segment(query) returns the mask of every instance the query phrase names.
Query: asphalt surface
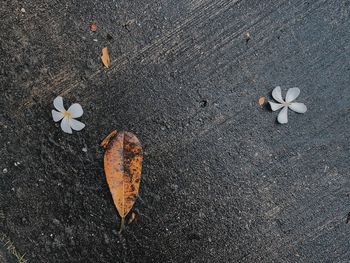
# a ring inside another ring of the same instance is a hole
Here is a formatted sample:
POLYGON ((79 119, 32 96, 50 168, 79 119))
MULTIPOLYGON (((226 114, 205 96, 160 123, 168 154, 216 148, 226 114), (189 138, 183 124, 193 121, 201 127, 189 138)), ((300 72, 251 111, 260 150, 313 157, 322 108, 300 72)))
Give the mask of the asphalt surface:
MULTIPOLYGON (((350 262, 350 225, 346 222, 350 211, 349 151, 350 123, 350 2, 345 0, 315 1, 211 1, 205 0, 113 1, 6 0, 0 7, 0 146, 0 234, 7 238, 26 262, 350 262), (114 129, 134 132, 143 144, 144 162, 139 197, 132 211, 136 218, 118 235, 120 220, 103 174, 101 140, 114 129), (276 122, 277 113, 257 103, 260 95, 271 101, 271 90, 279 84, 284 94, 290 87, 299 87, 301 91, 298 101, 306 104, 309 110, 304 114, 289 113, 289 124, 281 125, 276 122), (85 113, 80 120, 87 125, 81 132, 66 135, 51 118, 52 102, 58 94, 64 97, 66 107, 75 102, 82 104, 85 113), (102 47, 109 47, 112 67, 105 69, 101 62, 100 55, 102 47), (89 26, 94 20, 98 30, 92 33, 89 26)), ((0 258, 6 262, 18 262, 14 253, 1 239, 0 258)))

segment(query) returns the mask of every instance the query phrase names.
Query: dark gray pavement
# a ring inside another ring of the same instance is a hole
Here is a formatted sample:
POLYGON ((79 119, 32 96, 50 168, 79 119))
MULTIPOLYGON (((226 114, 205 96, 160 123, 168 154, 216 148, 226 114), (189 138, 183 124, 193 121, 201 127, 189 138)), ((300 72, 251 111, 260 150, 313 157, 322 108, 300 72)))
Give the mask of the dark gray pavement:
MULTIPOLYGON (((0 213, 0 231, 29 262, 350 262, 350 224, 346 223, 350 207, 349 141, 350 131, 350 2, 346 0, 313 1, 205 0, 114 1, 4 0, 0 6, 0 213), (98 143, 113 129, 132 131, 143 143, 145 154, 140 196, 134 208, 136 219, 121 236, 117 233, 120 221, 107 186, 102 167, 103 152, 98 143), (260 95, 271 100, 271 90, 279 84, 284 92, 290 87, 300 87, 301 94, 298 100, 307 104, 308 112, 302 115, 290 112, 288 125, 276 124, 277 113, 256 103, 260 95), (65 135, 51 119, 52 100, 61 94, 68 105, 78 101, 86 112, 80 120, 86 124, 85 129, 72 135, 65 135), (100 61, 100 52, 103 47, 109 47, 112 63, 111 69, 104 69, 100 61), (97 33, 89 30, 90 21, 97 21, 97 33)), ((2 246, 0 257, 11 260, 7 250, 2 246)))

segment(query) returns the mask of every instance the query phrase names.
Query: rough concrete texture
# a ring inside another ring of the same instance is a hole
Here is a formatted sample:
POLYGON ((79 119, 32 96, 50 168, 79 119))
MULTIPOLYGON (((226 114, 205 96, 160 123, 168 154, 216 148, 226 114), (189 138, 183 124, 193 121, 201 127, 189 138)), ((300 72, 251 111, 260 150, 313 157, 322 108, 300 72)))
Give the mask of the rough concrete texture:
MULTIPOLYGON (((348 262, 350 258, 349 246, 350 225, 346 223, 350 202, 349 163, 350 109, 350 53, 349 0, 314 1, 200 0, 114 1, 5 0, 0 7, 0 90, 0 145, 0 231, 8 237, 28 262, 348 262), (137 217, 120 236, 117 232, 120 222, 104 177, 102 165, 103 150, 97 145, 112 129, 127 130, 136 134, 143 144, 145 155, 140 195, 133 210, 137 217), (270 99, 271 90, 277 85, 282 86, 283 92, 294 86, 301 88, 299 100, 308 106, 308 113, 301 115, 290 112, 288 125, 276 124, 276 113, 256 103, 260 95, 270 99), (79 101, 85 112, 81 119, 86 125, 85 129, 72 135, 64 134, 51 117, 52 101, 58 95, 64 96, 66 105, 79 101), (104 69, 99 58, 102 47, 109 47, 112 63, 111 69, 104 69), (90 21, 97 21, 97 33, 90 32, 90 21)), ((11 260, 7 250, 2 246, 0 256, 11 260)))

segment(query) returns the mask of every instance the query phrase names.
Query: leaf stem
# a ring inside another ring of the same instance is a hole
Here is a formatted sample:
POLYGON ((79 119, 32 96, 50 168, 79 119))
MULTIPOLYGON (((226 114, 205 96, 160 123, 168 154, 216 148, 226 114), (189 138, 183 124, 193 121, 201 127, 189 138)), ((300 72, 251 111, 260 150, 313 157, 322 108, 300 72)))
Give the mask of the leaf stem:
POLYGON ((120 227, 119 234, 124 230, 125 226, 125 217, 122 217, 121 223, 120 227))

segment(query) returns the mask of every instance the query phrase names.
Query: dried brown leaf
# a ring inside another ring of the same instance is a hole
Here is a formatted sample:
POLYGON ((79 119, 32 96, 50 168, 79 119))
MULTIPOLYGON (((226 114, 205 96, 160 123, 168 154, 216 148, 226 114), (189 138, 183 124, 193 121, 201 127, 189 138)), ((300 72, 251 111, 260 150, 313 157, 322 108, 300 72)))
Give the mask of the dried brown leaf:
POLYGON ((108 185, 113 198, 114 203, 122 219, 120 231, 124 228, 125 222, 125 218, 133 206, 138 195, 139 190, 142 166, 143 154, 141 144, 137 137, 133 134, 129 132, 123 132, 113 131, 102 141, 101 146, 105 148, 104 161, 104 169, 108 185))

